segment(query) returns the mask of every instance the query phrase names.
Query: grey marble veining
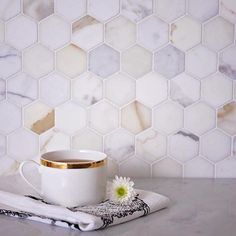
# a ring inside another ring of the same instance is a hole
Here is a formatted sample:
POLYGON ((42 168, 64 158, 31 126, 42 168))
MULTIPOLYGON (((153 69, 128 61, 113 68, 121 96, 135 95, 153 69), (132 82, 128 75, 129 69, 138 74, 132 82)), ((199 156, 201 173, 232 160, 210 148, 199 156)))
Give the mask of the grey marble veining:
MULTIPOLYGON (((9 236, 32 236, 30 235, 39 236, 67 236, 83 235, 88 236, 105 236, 109 235, 116 236, 156 235, 161 236, 177 236, 182 235, 197 236, 201 235, 208 236, 235 236, 236 228, 236 191, 235 189, 236 179, 215 179, 217 180, 208 179, 136 179, 135 182, 137 188, 153 191, 166 195, 171 199, 171 204, 169 208, 121 225, 111 227, 104 230, 100 230, 93 232, 81 232, 24 220, 12 218, 4 216, 0 216, 0 235, 9 236)), ((1 190, 8 188, 6 179, 2 178, 0 181, 1 190)), ((19 181, 14 184, 20 184, 19 181)))

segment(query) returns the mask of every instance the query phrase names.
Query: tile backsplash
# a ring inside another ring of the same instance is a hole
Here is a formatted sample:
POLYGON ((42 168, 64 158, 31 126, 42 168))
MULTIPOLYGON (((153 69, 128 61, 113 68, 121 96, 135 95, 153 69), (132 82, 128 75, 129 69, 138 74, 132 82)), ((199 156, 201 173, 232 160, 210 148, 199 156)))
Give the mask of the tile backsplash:
POLYGON ((109 175, 119 174, 125 176, 150 177, 236 177, 236 50, 235 41, 236 1, 232 0, 104 0, 44 0, 40 1, 28 0, 0 0, 0 175, 15 173, 21 161, 29 159, 38 160, 40 153, 60 149, 92 149, 106 152, 109 157, 109 175))

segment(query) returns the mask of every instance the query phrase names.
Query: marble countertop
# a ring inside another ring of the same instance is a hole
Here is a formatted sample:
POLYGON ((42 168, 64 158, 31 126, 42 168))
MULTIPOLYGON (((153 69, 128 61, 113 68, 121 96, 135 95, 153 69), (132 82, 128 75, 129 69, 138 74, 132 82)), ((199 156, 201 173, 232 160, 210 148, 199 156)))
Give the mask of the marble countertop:
MULTIPOLYGON (((102 230, 91 232, 81 232, 30 221, 13 218, 4 216, 0 216, 0 235, 9 236, 63 236, 73 236, 77 235, 94 236, 110 235, 115 236, 153 235, 164 236, 177 236, 182 235, 197 236, 201 235, 208 236, 235 236, 236 228, 236 179, 146 179, 136 179, 135 182, 137 188, 154 191, 167 196, 171 199, 171 204, 169 208, 121 225, 115 226, 102 230)), ((1 189, 1 181, 0 182, 1 189)))

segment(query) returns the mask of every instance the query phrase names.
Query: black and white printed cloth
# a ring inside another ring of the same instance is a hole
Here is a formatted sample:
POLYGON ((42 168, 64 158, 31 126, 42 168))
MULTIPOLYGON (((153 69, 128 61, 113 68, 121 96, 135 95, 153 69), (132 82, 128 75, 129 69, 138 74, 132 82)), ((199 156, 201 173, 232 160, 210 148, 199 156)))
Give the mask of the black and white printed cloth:
POLYGON ((0 191, 0 214, 37 221, 49 224, 76 229, 83 231, 89 231, 106 228, 106 227, 126 222, 162 209, 167 207, 169 203, 169 199, 162 195, 152 192, 141 190, 136 190, 137 196, 132 202, 131 204, 123 206, 119 206, 107 200, 99 204, 95 205, 70 208, 49 204, 41 199, 32 195, 23 195, 4 191, 0 191))

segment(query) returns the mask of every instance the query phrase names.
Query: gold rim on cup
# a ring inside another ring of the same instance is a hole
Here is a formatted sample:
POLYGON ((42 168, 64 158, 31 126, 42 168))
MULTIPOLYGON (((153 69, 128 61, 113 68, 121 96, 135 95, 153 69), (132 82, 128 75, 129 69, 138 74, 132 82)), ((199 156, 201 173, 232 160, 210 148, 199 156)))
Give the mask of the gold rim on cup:
POLYGON ((106 164, 107 160, 107 158, 104 159, 99 161, 83 161, 82 159, 80 163, 78 159, 78 162, 73 163, 59 162, 45 159, 41 158, 40 161, 41 165, 48 167, 62 169, 78 169, 93 168, 100 167, 106 164))

